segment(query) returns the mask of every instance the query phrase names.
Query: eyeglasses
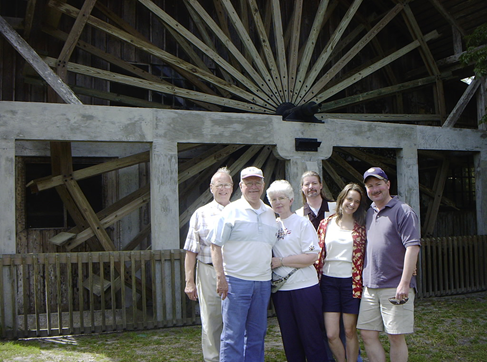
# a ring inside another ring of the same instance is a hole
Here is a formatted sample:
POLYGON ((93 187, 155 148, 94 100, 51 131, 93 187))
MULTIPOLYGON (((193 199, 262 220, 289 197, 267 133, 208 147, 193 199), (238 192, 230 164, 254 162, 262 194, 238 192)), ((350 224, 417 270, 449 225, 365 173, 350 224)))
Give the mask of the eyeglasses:
POLYGON ((405 304, 408 300, 408 298, 400 299, 396 299, 395 297, 391 297, 390 299, 389 297, 389 302, 395 305, 401 305, 405 304))
POLYGON ((213 184, 211 185, 218 189, 230 189, 234 186, 231 184, 223 184, 213 185, 213 184))
POLYGON ((256 186, 259 187, 263 185, 263 182, 261 181, 258 181, 254 182, 243 182, 244 185, 248 187, 252 186, 256 186))

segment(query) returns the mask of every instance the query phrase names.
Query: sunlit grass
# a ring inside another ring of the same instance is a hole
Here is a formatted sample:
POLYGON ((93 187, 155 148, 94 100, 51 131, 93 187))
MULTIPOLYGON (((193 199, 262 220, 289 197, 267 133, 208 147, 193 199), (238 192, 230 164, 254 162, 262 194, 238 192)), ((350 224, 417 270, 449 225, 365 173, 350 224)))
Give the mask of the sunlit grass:
MULTIPOLYGON (((0 341, 0 361, 5 362, 13 361, 66 362, 78 361, 103 362, 202 361, 200 325, 191 327, 171 328, 156 330, 80 336, 70 336, 12 341, 0 341)), ((487 361, 487 292, 473 294, 420 300, 416 302, 415 320, 416 332, 407 337, 410 362, 444 362, 459 361, 472 362, 487 361)), ((271 317, 266 340, 266 362, 285 362, 279 330, 276 320, 271 317)), ((387 336, 382 335, 381 339, 387 352, 389 351, 387 336)), ((362 343, 360 343, 364 362, 368 362, 362 343)))

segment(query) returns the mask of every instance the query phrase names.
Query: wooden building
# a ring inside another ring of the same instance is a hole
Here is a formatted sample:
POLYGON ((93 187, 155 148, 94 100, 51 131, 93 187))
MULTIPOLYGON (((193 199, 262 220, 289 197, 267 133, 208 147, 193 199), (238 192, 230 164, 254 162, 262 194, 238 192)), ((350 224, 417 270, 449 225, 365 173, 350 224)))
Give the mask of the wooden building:
MULTIPOLYGON (((349 181, 362 182, 361 175, 371 166, 382 166, 392 179, 393 189, 421 215, 423 237, 446 238, 487 236, 487 126, 481 120, 486 114, 486 78, 474 77, 473 64, 463 64, 459 58, 466 50, 466 38, 487 20, 485 0, 439 0, 417 1, 375 0, 181 0, 36 0, 14 1, 0 0, 0 201, 3 208, 0 227, 2 266, 0 302, 7 303, 0 315, 0 324, 29 336, 28 315, 49 314, 50 299, 56 300, 58 333, 37 323, 34 334, 67 333, 85 326, 63 328, 62 313, 112 306, 115 321, 116 303, 130 299, 135 326, 137 311, 151 309, 154 326, 161 326, 162 320, 197 320, 181 289, 180 251, 193 210, 212 199, 207 187, 211 176, 222 165, 230 167, 235 182, 234 199, 240 196, 237 186, 239 171, 249 164, 263 168, 267 184, 275 179, 288 178, 298 195, 300 174, 311 168, 323 175, 327 195, 333 199, 349 181), (42 288, 27 280, 42 263, 42 288), (81 274, 84 282, 74 289, 68 286, 81 274), (141 251, 129 264, 131 250, 141 251), (77 273, 62 274, 76 264, 77 273)), ((475 267, 485 255, 485 238, 482 246, 458 244, 475 267)), ((476 288, 487 288, 484 264, 471 273, 476 288)), ((429 281, 424 295, 446 289, 429 281)), ((439 275, 443 258, 435 258, 439 275)), ((461 274, 469 267, 457 261, 461 274)), ((452 292, 466 292, 468 287, 459 287, 452 292)))

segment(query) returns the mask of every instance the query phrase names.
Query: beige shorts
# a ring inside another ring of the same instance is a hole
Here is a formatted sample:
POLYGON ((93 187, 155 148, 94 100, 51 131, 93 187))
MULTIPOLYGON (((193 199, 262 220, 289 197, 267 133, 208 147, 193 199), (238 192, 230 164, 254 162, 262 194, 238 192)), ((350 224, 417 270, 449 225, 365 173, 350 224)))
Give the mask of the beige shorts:
POLYGON ((393 305, 388 299, 395 296, 396 288, 381 288, 377 289, 364 287, 359 313, 357 325, 357 329, 380 331, 384 331, 388 334, 408 334, 414 332, 414 307, 415 293, 412 287, 409 292, 409 299, 404 305, 393 305))

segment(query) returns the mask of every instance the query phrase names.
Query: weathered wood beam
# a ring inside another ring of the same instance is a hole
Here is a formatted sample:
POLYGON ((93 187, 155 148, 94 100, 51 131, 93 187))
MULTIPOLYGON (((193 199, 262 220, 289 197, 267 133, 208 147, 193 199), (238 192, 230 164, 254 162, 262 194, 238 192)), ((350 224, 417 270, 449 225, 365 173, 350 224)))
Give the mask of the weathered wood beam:
POLYGON ((65 102, 69 104, 76 104, 81 105, 82 103, 76 96, 72 90, 62 81, 60 77, 53 72, 49 67, 20 35, 0 16, 0 31, 8 41, 19 53, 53 89, 61 98, 65 102))
MULTIPOLYGON (((164 84, 168 86, 172 86, 172 84, 138 67, 100 49, 79 39, 76 45, 81 49, 105 61, 123 69, 141 78, 155 82, 164 84)), ((86 95, 93 96, 103 99, 111 100, 124 103, 129 105, 156 108, 165 108, 167 107, 161 104, 157 107, 151 102, 137 98, 120 95, 113 93, 112 94, 92 89, 89 91, 82 87, 74 86, 72 88, 75 92, 86 95), (93 94, 87 94, 87 92, 97 92, 97 95, 93 94)), ((42 31, 58 39, 66 41, 68 34, 61 31, 44 27, 43 26, 42 31)), ((221 108, 214 105, 202 102, 194 101, 197 104, 203 108, 212 111, 221 111, 221 108)))
MULTIPOLYGON (((420 44, 420 53, 427 68, 430 74, 439 76, 440 72, 435 60, 427 44, 427 39, 423 34, 411 9, 408 3, 404 5, 403 17, 413 38, 418 40, 420 44)), ((446 107, 443 82, 439 77, 436 86, 436 99, 437 111, 442 117, 444 120, 446 117, 446 107)))
POLYGON ((66 68, 66 64, 69 60, 76 46, 77 41, 78 41, 90 15, 93 8, 97 0, 85 0, 72 28, 60 53, 57 64, 56 69, 57 74, 64 80, 66 80, 67 71, 66 68))
MULTIPOLYGON (((468 51, 464 51, 464 52, 456 54, 453 55, 442 59, 436 62, 439 68, 440 67, 454 64, 458 64, 460 61, 460 57, 468 51)), ((473 51, 477 51, 483 49, 487 47, 487 45, 483 45, 472 49, 473 51)))
MULTIPOLYGON (((230 0, 221 0, 221 1, 232 24, 245 49, 249 52, 252 61, 258 70, 263 82, 259 82, 254 77, 254 79, 271 98, 274 104, 276 105, 280 104, 279 94, 277 85, 275 83, 273 78, 269 72, 268 68, 259 54, 249 34, 237 13, 230 0)), ((195 3, 195 0, 191 0, 191 3, 195 3)), ((229 44, 225 43, 228 48, 229 44)), ((252 67, 252 74, 254 71, 252 67)), ((245 70, 249 71, 246 67, 245 70)), ((245 65, 241 63, 243 67, 245 65)))
POLYGON ((27 4, 25 17, 24 20, 24 26, 23 37, 27 42, 30 37, 31 32, 32 30, 34 19, 35 9, 37 0, 28 0, 27 4))
POLYGON ((178 174, 178 183, 181 183, 187 180, 219 160, 228 157, 232 153, 242 147, 241 145, 229 145, 222 150, 210 156, 198 163, 186 169, 178 174))
POLYGON ((464 37, 468 34, 467 33, 457 21, 444 7, 438 0, 429 0, 435 8, 446 21, 464 37))
MULTIPOLYGON (((148 184, 116 202, 98 213, 92 218, 93 222, 100 225, 103 230, 113 224, 119 221, 125 216, 130 214, 150 201, 150 189, 148 184)), ((67 232, 72 233, 76 233, 76 236, 68 242, 65 249, 71 250, 92 237, 99 235, 91 228, 82 229, 78 228, 74 228, 67 232)))
POLYGON ((274 173, 275 172, 278 165, 278 159, 271 153, 267 159, 267 160, 263 169, 263 173, 265 177, 268 181, 267 182, 267 186, 269 186, 271 177, 274 173))
MULTIPOLYGON (((238 1, 239 9, 239 18, 242 20, 242 24, 244 28, 247 33, 249 32, 249 18, 248 13, 247 0, 240 0, 238 1)), ((251 62, 252 58, 250 53, 249 53, 248 49, 244 49, 244 53, 246 58, 249 62, 251 62)))
MULTIPOLYGON (((192 20, 196 27, 205 44, 209 46, 213 51, 217 52, 217 48, 213 40, 205 27, 204 23, 199 15, 189 4, 187 0, 183 0, 183 4, 184 3, 190 15, 192 20)), ((217 64, 216 64, 224 79, 229 83, 233 83, 231 75, 225 70, 217 64)), ((225 96, 229 96, 228 94, 224 94, 225 96)))
MULTIPOLYGON (((278 56, 277 64, 272 51, 267 33, 266 32, 265 25, 260 14, 259 8, 255 0, 249 0, 250 11, 254 19, 254 23, 264 56, 273 79, 280 97, 280 102, 284 101, 287 90, 287 72, 282 73, 282 60, 278 56)), ((280 16, 279 19, 274 19, 275 22, 280 22, 280 16)), ((282 39, 282 28, 279 35, 282 39)))
POLYGON ((330 38, 326 46, 323 50, 309 73, 305 76, 305 80, 296 98, 295 104, 299 104, 305 95, 312 87, 316 79, 321 72, 326 62, 330 56, 338 42, 339 42, 343 34, 363 0, 355 0, 351 7, 348 10, 335 31, 330 38))
MULTIPOLYGON (((225 37, 228 39, 231 39, 231 34, 228 25, 227 16, 226 18, 225 13, 222 3, 221 5, 221 0, 213 0, 213 2, 217 16, 218 21, 220 29, 225 37)), ((227 52, 229 60, 232 65, 237 71, 241 72, 240 64, 230 51, 227 52)), ((187 2, 187 0, 184 1, 187 2)))
MULTIPOLYGON (((350 105, 357 104, 389 96, 416 88, 431 84, 436 82, 436 75, 422 78, 382 88, 352 96, 347 97, 334 101, 323 103, 321 103, 319 111, 320 113, 345 107, 350 105)), ((450 78, 452 74, 451 72, 441 73, 441 77, 444 79, 450 78)))
POLYGON ((146 41, 148 39, 133 27, 125 20, 120 17, 102 3, 98 1, 95 5, 96 9, 98 10, 109 19, 110 19, 111 23, 116 24, 120 28, 132 35, 142 40, 146 41))
POLYGON ((139 98, 127 96, 121 94, 103 91, 98 90, 90 88, 76 86, 72 86, 73 91, 77 94, 82 95, 93 97, 127 105, 135 107, 151 108, 164 109, 174 109, 175 107, 156 102, 148 101, 139 98))
MULTIPOLYGON (((119 27, 135 37, 147 42, 148 40, 145 36, 140 33, 128 23, 128 22, 121 18, 109 9, 99 2, 97 2, 95 6, 100 11, 111 20, 111 22, 118 25, 119 27)), ((169 66, 182 76, 184 78, 196 85, 194 81, 195 77, 191 73, 181 69, 179 69, 169 64, 169 66)), ((217 107, 213 105, 200 102, 194 101, 194 103, 202 107, 211 111, 221 111, 221 108, 217 107)), ((154 76, 159 79, 154 79, 152 80, 169 84, 171 83, 166 82, 158 77, 154 76)), ((126 63, 118 58, 117 58, 119 62, 126 63)), ((146 77, 141 77, 145 79, 151 80, 146 77)), ((213 90, 207 89, 208 90, 213 93, 213 90)), ((132 66, 131 66, 135 68, 139 67, 132 66)))
POLYGON ((443 193, 448 175, 449 167, 450 164, 448 158, 445 158, 442 162, 436 173, 435 180, 433 186, 433 190, 436 192, 432 200, 430 200, 427 211, 425 221, 423 225, 422 231, 422 235, 427 236, 432 235, 434 228, 438 215, 438 213, 443 193))
POLYGON ((331 156, 330 159, 337 164, 346 172, 352 177, 353 181, 359 184, 363 182, 363 175, 360 173, 353 167, 344 159, 339 156, 334 152, 331 156))
POLYGON ((289 78, 292 103, 295 103, 300 90, 306 77, 307 72, 310 64, 311 58, 315 48, 319 34, 325 21, 329 0, 321 0, 319 5, 311 27, 310 33, 307 38, 300 60, 297 74, 295 79, 289 78))
POLYGON ((123 251, 127 251, 136 249, 142 242, 145 239, 150 235, 151 231, 151 224, 147 224, 123 249, 123 251))
POLYGON ((467 105, 475 94, 480 84, 480 80, 476 77, 468 86, 461 97, 448 117, 442 126, 442 127, 446 128, 450 128, 454 126, 458 120, 465 109, 467 105))
POLYGON ((487 77, 484 76, 479 79, 480 83, 479 90, 477 93, 477 112, 478 126, 479 130, 487 130, 487 123, 482 121, 483 117, 487 114, 487 77))
MULTIPOLYGON (((191 216, 197 208, 207 203, 211 200, 212 196, 208 188, 204 193, 195 200, 179 217, 180 222, 179 223, 180 228, 184 226, 189 220, 191 216)), ((229 167, 230 173, 232 177, 241 170, 246 163, 264 146, 254 146, 256 145, 250 147, 242 156, 229 167)), ((235 190, 234 194, 237 192, 235 190)))
MULTIPOLYGON (((75 86, 71 86, 72 90, 78 95, 84 95, 114 102, 125 104, 130 106, 147 108, 168 109, 174 109, 171 106, 160 103, 148 101, 142 99, 104 91, 97 90, 90 88, 75 86)), ((26 76, 24 79, 25 83, 35 85, 40 85, 42 86, 46 84, 42 79, 26 76)))
POLYGON ((341 119, 363 121, 380 122, 384 121, 391 122, 441 122, 441 116, 437 114, 381 114, 383 113, 375 114, 370 113, 364 114, 340 113, 319 113, 315 115, 318 119, 322 120, 331 119, 341 119))
POLYGON ((65 180, 65 185, 76 204, 79 208, 81 213, 88 223, 91 230, 106 251, 111 251, 116 250, 114 245, 100 221, 97 217, 91 206, 75 180, 67 179, 69 180, 65 180))
MULTIPOLYGON (((59 25, 60 19, 62 15, 62 12, 54 8, 50 7, 45 7, 45 14, 44 23, 48 26, 52 28, 57 29, 59 25)), ((68 1, 66 0, 60 0, 60 2, 65 3, 68 1)))
POLYGON ((195 189, 199 189, 201 185, 209 185, 208 180, 211 180, 211 178, 218 168, 229 162, 231 155, 218 161, 206 169, 201 172, 189 181, 179 185, 178 186, 180 205, 190 196, 195 189))
POLYGON ((323 168, 337 185, 341 191, 346 185, 338 174, 329 161, 323 159, 322 164, 323 168))
MULTIPOLYGON (((136 200, 141 199, 148 196, 150 191, 149 186, 145 185, 119 200, 102 210, 97 213, 96 215, 99 220, 103 220, 107 218, 113 219, 118 211, 118 210, 122 209, 126 209, 128 204, 132 203, 136 200)), ((85 231, 86 227, 81 228, 77 226, 68 230, 68 233, 78 234, 85 231)))
MULTIPOLYGON (((51 168, 53 175, 69 175, 73 173, 72 162, 72 157, 71 142, 50 142, 51 164, 51 168)), ((88 227, 87 221, 84 217, 74 199, 67 189, 62 182, 56 185, 56 190, 64 205, 64 206, 74 221, 77 226, 83 228, 88 227)))
POLYGON ((365 35, 336 63, 318 80, 302 98, 304 103, 317 94, 327 85, 330 80, 334 77, 378 34, 396 15, 400 13, 403 8, 403 4, 398 4, 387 14, 365 35))
POLYGON ((55 175, 37 179, 30 181, 26 186, 31 188, 32 192, 37 192, 55 187, 63 184, 64 180, 63 179, 69 176, 74 180, 79 180, 98 175, 108 172, 135 165, 144 162, 150 162, 150 152, 145 152, 117 159, 71 172, 68 174, 55 175))
MULTIPOLYGON (((201 162, 211 156, 218 153, 226 147, 225 145, 215 145, 207 150, 190 159, 190 160, 180 164, 178 167, 178 171, 179 173, 183 172, 201 162)), ((243 145, 240 147, 244 147, 243 145)))
MULTIPOLYGON (((204 71, 196 67, 192 64, 181 59, 157 47, 151 43, 140 39, 90 15, 88 23, 96 28, 101 30, 142 50, 164 61, 170 65, 195 75, 189 80, 200 89, 204 89, 207 94, 213 92, 209 87, 197 79, 200 78, 209 82, 251 102, 265 105, 266 103, 262 100, 232 84, 229 84, 220 78, 210 73, 204 71)), ((49 5, 55 7, 69 16, 76 17, 79 12, 79 10, 72 6, 60 3, 59 0, 50 0, 49 5)))
MULTIPOLYGON (((230 53, 239 63, 243 69, 247 72, 250 79, 239 72, 218 55, 216 59, 227 71, 250 90, 252 90, 257 97, 261 98, 266 102, 275 106, 279 103, 275 99, 276 96, 266 82, 252 66, 250 62, 246 59, 233 43, 230 37, 229 38, 213 19, 196 0, 187 0, 188 2, 201 17, 204 20, 208 27, 222 43, 230 53), (260 86, 256 88, 252 84, 260 86), (250 81, 251 78, 253 82, 250 81)), ((193 43, 195 46, 199 46, 200 42, 197 38, 193 43)), ((190 33, 186 34, 192 38, 195 36, 190 33)), ((238 18, 235 12, 233 17, 238 18)), ((223 0, 219 1, 225 5, 223 0)), ((240 25, 243 26, 240 21, 240 25)))
MULTIPOLYGON (((417 39, 409 44, 371 65, 358 74, 356 74, 342 81, 334 86, 329 88, 320 94, 317 95, 310 99, 316 102, 316 103, 320 103, 334 95, 340 91, 346 88, 362 79, 396 60, 420 46, 420 43, 417 39)), ((430 40, 438 36, 438 32, 434 31, 425 36, 426 39, 430 40)))
MULTIPOLYGON (((187 37, 181 34, 188 32, 193 36, 193 40, 198 38, 191 33, 186 29, 178 22, 169 15, 150 0, 139 0, 139 2, 146 6, 148 10, 152 12, 155 16, 169 32, 175 41, 188 56, 195 65, 206 72, 211 72, 207 65, 203 60, 196 52, 191 45, 191 44, 186 41, 187 37)), ((216 94, 213 91, 212 94, 216 94)))
MULTIPOLYGON (((372 23, 375 22, 375 14, 366 18, 360 14, 357 14, 357 19, 364 27, 367 31, 371 30, 373 26, 372 23)), ((399 83, 395 72, 389 64, 384 68, 384 72, 389 84, 395 84, 399 83)), ((387 55, 382 46, 382 42, 376 37, 374 37, 371 42, 372 47, 375 49, 376 53, 379 57, 383 57, 387 55)), ((403 113, 404 111, 402 94, 394 94, 395 106, 397 113, 403 113)), ((341 2, 342 6, 345 4, 349 7, 348 2, 341 2)))
MULTIPOLYGON (((192 100, 200 101, 253 112, 272 113, 272 111, 254 104, 234 100, 186 89, 174 86, 169 86, 158 82, 158 83, 107 71, 70 62, 67 65, 68 70, 72 72, 110 81, 120 83, 173 95, 192 100)), ((55 66, 55 59, 51 58, 45 58, 45 60, 50 66, 55 66)))
MULTIPOLYGON (((303 0, 299 0, 294 2, 293 20, 290 26, 292 30, 291 33, 289 51, 289 74, 288 79, 294 81, 292 86, 294 89, 294 82, 296 78, 299 58, 299 43, 301 31, 301 26, 303 7, 303 0)), ((287 100, 291 101, 289 94, 288 93, 287 100)))
MULTIPOLYGON (((350 154, 358 159, 367 163, 372 166, 378 166, 384 169, 384 170, 389 176, 397 174, 396 168, 390 167, 389 164, 396 165, 396 161, 391 159, 380 157, 382 156, 376 155, 368 154, 354 148, 345 148, 341 147, 340 150, 350 154)), ((420 191, 429 196, 434 198, 434 191, 421 184, 419 184, 420 191)), ((451 200, 443 196, 441 200, 444 205, 457 209, 455 203, 451 200)))

